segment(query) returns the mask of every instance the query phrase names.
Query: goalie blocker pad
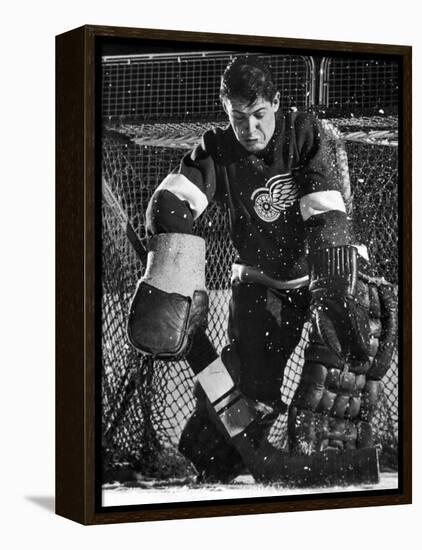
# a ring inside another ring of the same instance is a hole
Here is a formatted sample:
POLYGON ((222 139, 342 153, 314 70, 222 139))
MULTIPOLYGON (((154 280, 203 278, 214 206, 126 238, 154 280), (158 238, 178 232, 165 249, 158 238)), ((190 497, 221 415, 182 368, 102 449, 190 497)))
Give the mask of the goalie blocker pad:
POLYGON ((192 349, 187 356, 187 360, 211 404, 214 412, 211 416, 217 426, 223 426, 228 445, 233 445, 240 455, 245 465, 256 481, 263 483, 279 483, 287 486, 292 485, 300 487, 344 485, 379 482, 379 471, 378 452, 374 448, 343 451, 327 451, 304 456, 287 454, 274 447, 265 439, 253 439, 254 426, 261 420, 259 414, 236 388, 231 377, 205 333, 198 331, 194 336, 192 349))
POLYGON ((134 347, 145 354, 161 359, 177 359, 183 357, 189 348, 191 333, 200 327, 206 327, 208 304, 208 297, 205 291, 194 291, 192 298, 173 293, 169 294, 142 281, 138 286, 130 307, 127 333, 130 341, 134 347))
POLYGON ((207 325, 208 298, 205 288, 205 242, 202 238, 190 235, 172 233, 155 235, 150 241, 146 270, 139 282, 130 306, 127 329, 128 338, 134 347, 143 353, 162 359, 178 359, 185 355, 191 343, 192 336, 197 329, 207 325))

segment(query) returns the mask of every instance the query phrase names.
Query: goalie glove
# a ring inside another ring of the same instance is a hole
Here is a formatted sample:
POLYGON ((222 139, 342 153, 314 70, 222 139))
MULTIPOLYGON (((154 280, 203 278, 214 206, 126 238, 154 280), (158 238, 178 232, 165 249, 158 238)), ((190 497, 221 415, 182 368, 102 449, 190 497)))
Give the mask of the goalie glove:
POLYGON ((144 354, 163 359, 178 359, 185 356, 190 347, 193 335, 200 327, 205 328, 207 324, 208 298, 205 288, 205 242, 202 238, 185 234, 170 233, 156 235, 150 240, 147 264, 144 276, 140 279, 131 302, 127 330, 129 339, 133 346, 144 354))
POLYGON ((349 358, 365 361, 369 361, 369 317, 368 306, 360 290, 360 284, 358 280, 358 255, 356 247, 347 245, 318 249, 310 255, 310 274, 311 312, 321 339, 327 347, 333 351, 341 359, 349 358))

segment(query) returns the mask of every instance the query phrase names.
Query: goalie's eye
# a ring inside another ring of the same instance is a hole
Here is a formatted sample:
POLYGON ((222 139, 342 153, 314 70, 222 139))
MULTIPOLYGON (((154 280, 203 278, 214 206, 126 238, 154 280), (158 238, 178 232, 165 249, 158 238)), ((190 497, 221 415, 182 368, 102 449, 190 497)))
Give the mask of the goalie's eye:
POLYGON ((255 118, 259 120, 264 118, 266 113, 265 109, 262 109, 256 113, 254 113, 255 118))

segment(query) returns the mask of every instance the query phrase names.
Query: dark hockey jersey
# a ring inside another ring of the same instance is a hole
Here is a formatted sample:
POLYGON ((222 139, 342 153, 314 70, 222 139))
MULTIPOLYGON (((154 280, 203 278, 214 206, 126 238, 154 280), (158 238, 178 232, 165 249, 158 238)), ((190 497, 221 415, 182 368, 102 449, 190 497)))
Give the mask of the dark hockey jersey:
POLYGON ((258 154, 249 153, 238 142, 231 127, 214 129, 205 133, 200 144, 182 160, 178 173, 186 188, 190 186, 191 195, 187 198, 197 216, 215 199, 228 209, 229 214, 231 239, 238 254, 238 261, 261 269, 268 275, 281 279, 293 279, 307 274, 306 250, 308 246, 319 247, 329 245, 349 244, 350 238, 345 210, 329 149, 322 139, 319 124, 312 115, 305 113, 292 113, 277 117, 275 132, 266 149, 258 154))

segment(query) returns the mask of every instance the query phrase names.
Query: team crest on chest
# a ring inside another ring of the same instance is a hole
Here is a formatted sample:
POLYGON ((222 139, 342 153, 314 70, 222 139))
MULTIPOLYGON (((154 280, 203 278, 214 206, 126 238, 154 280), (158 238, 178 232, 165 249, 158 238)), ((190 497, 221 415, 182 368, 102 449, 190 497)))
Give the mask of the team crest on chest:
POLYGON ((278 219, 283 211, 294 204, 299 195, 298 190, 291 173, 277 175, 269 179, 265 186, 254 191, 251 197, 255 211, 261 219, 267 222, 272 222, 278 219))

